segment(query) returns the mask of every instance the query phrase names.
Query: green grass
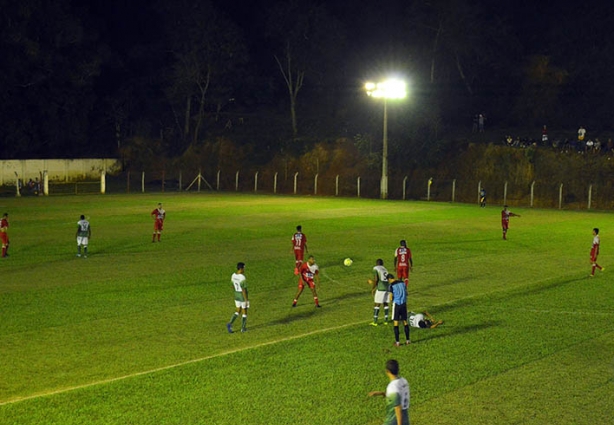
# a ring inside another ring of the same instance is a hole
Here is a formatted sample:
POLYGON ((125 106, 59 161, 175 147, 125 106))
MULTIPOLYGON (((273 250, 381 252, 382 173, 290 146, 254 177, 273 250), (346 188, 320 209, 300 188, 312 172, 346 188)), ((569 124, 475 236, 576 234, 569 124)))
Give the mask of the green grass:
POLYGON ((11 257, 0 260, 0 424, 380 424, 383 418, 384 401, 365 396, 371 390, 385 390, 384 362, 395 357, 411 386, 411 424, 606 424, 614 417, 614 273, 612 249, 614 216, 610 213, 515 209, 522 217, 512 219, 508 242, 501 240, 499 209, 455 204, 277 196, 165 194, 2 199, 0 210, 10 212, 11 257), (366 281, 378 257, 391 269, 392 253, 404 237, 414 253, 414 272, 410 278, 410 310, 426 309, 446 322, 435 330, 412 330, 412 346, 394 349, 392 327, 369 327, 373 304, 366 281), (296 225, 301 224, 321 270, 320 298, 323 308, 316 310, 306 292, 295 309, 290 307, 296 288, 290 239, 296 225), (250 292, 249 333, 229 335, 224 328, 234 309, 229 279, 238 261, 245 261, 250 292), (74 258, 76 223, 80 214, 89 215, 93 232, 88 259, 74 258), (588 257, 593 226, 602 228, 602 264, 609 269, 590 280, 588 257), (151 244, 152 222, 148 214, 160 200, 168 212, 162 243, 151 244), (349 269, 341 264, 346 256, 355 260, 349 269))

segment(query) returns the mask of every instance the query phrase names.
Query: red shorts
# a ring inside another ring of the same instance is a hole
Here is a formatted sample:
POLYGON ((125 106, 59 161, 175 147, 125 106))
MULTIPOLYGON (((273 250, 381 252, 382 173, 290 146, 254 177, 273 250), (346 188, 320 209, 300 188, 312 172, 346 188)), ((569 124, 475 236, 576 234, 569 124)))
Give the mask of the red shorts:
POLYGON ((296 249, 294 251, 296 261, 300 261, 302 262, 304 258, 304 250, 296 249))
POLYGON ((162 231, 163 229, 163 220, 156 219, 154 223, 154 231, 162 231))
POLYGON ((397 278, 400 279, 408 279, 409 275, 409 267, 405 266, 401 267, 398 267, 397 270, 397 278))
POLYGON ((311 288, 313 289, 315 286, 315 284, 313 280, 312 280, 305 282, 301 279, 298 285, 299 288, 302 289, 304 288, 305 284, 311 288))
POLYGON ((591 250, 590 254, 591 262, 595 262, 597 261, 598 253, 595 253, 597 252, 591 250))
POLYGON ((8 234, 5 232, 0 232, 0 241, 1 241, 3 246, 4 246, 8 245, 9 241, 8 234))

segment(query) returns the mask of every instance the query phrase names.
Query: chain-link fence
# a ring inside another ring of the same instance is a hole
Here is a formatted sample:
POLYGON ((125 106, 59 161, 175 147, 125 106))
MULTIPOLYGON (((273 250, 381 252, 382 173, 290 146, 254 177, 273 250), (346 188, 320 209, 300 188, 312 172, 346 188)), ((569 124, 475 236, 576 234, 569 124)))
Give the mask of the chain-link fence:
MULTIPOLYGON (((20 196, 37 195, 73 195, 111 193, 151 193, 188 191, 193 192, 230 192, 374 198, 380 198, 380 175, 308 175, 298 172, 290 173, 266 171, 236 170, 219 170, 214 172, 184 173, 180 170, 168 172, 127 172, 111 175, 104 175, 97 181, 48 182, 47 190, 33 191, 21 188, 20 196)), ((597 183, 588 185, 578 182, 533 181, 529 184, 504 181, 441 180, 434 178, 411 178, 407 176, 398 175, 388 177, 388 198, 395 200, 429 200, 441 202, 479 203, 479 191, 485 189, 487 204, 551 208, 592 209, 608 210, 614 208, 614 188, 611 182, 597 183)), ((15 196, 18 188, 4 185, 0 190, 1 196, 15 196)))

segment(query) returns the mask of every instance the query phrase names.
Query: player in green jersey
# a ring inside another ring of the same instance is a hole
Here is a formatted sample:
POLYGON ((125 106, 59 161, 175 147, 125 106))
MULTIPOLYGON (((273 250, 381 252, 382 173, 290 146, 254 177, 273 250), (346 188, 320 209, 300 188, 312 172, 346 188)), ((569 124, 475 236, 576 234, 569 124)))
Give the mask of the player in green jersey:
POLYGON ((368 394, 371 397, 378 396, 382 396, 386 398, 386 418, 383 425, 410 425, 409 413, 410 401, 410 389, 408 381, 404 378, 399 376, 399 363, 395 360, 391 359, 386 362, 386 374, 390 381, 385 392, 379 391, 373 391, 368 394))
POLYGON ((231 277, 231 281, 234 288, 234 294, 236 310, 231 318, 229 323, 227 323, 227 329, 229 333, 233 333, 232 325, 237 318, 242 314, 241 327, 241 332, 246 332, 247 312, 249 307, 248 292, 246 278, 244 273, 245 265, 242 261, 237 264, 237 270, 231 277))

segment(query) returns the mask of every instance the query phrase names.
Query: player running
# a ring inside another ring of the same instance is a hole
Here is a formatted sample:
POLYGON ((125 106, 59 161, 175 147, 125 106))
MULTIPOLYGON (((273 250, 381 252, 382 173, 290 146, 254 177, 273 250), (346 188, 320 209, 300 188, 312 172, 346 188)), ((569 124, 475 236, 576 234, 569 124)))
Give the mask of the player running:
POLYGON ((316 290, 316 282, 319 286, 319 266, 315 263, 315 259, 313 255, 311 255, 306 262, 301 265, 299 269, 299 273, 300 277, 298 287, 298 291, 293 301, 292 307, 296 307, 298 299, 303 291, 305 285, 309 286, 313 295, 315 306, 320 309, 318 296, 316 290))
POLYGON ((157 208, 152 211, 150 215, 154 220, 154 228, 153 233, 152 242, 156 242, 156 235, 157 237, 157 241, 160 242, 161 234, 166 214, 165 210, 162 208, 162 204, 159 202, 157 208))
POLYGON ((373 322, 371 322, 371 326, 378 326, 378 318, 381 306, 384 305, 385 319, 384 324, 387 325, 389 317, 389 302, 388 304, 389 297, 388 288, 389 284, 388 279, 388 272, 384 265, 383 259, 377 259, 376 264, 373 268, 373 277, 367 281, 372 287, 372 294, 374 297, 374 303, 373 322))
POLYGON ((294 274, 297 275, 299 274, 299 270, 303 264, 304 256, 305 252, 308 252, 307 245, 307 239, 304 233, 302 233, 302 226, 298 225, 296 228, 296 233, 294 233, 291 240, 292 244, 293 251, 295 256, 295 265, 294 274))
POLYGON ((592 265, 592 268, 590 276, 594 278, 595 272, 597 268, 601 271, 605 271, 605 268, 597 264, 597 259, 599 254, 600 242, 599 229, 594 227, 593 232, 593 240, 592 247, 590 253, 590 261, 592 265))
POLYGON ((77 229, 76 233, 77 245, 77 257, 81 257, 81 248, 83 247, 84 254, 84 258, 87 258, 88 250, 88 246, 89 238, 91 238, 91 227, 89 221, 85 219, 85 215, 81 215, 79 220, 77 229))
POLYGON ((249 305, 247 283, 246 278, 244 273, 245 269, 245 265, 242 261, 237 264, 237 271, 231 275, 231 282, 234 288, 234 294, 236 310, 232 316, 229 323, 226 326, 229 333, 233 333, 232 325, 237 318, 242 314, 241 327, 241 332, 246 332, 247 312, 249 305))
POLYGON ((394 260, 394 264, 398 278, 403 279, 407 287, 408 283, 409 272, 413 270, 413 262, 411 250, 408 248, 405 240, 400 240, 400 246, 395 251, 394 260))
POLYGON ((520 215, 514 213, 508 210, 508 206, 504 204, 504 208, 501 212, 501 219, 503 235, 503 240, 507 240, 506 236, 509 228, 509 223, 510 217, 520 217, 520 215))

